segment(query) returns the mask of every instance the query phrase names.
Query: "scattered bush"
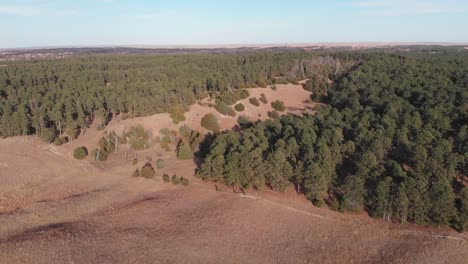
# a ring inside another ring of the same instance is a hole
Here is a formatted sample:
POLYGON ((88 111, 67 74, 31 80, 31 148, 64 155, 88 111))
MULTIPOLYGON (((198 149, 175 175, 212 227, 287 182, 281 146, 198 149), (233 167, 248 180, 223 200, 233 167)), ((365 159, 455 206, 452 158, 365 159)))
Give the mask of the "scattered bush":
POLYGON ((135 165, 138 163, 138 160, 139 159, 135 158, 132 160, 132 164, 135 165))
POLYGON ((140 173, 140 177, 141 176, 148 179, 151 178, 153 178, 155 175, 155 171, 151 164, 150 163, 146 163, 143 167, 140 173))
POLYGON ((252 97, 252 98, 249 99, 249 102, 253 105, 258 107, 260 104, 257 98, 252 97))
POLYGON ((187 125, 183 125, 183 126, 179 128, 179 132, 181 136, 185 138, 189 138, 192 132, 192 128, 191 130, 187 125))
POLYGON ((195 152, 198 148, 199 145, 202 141, 203 140, 203 136, 197 131, 192 131, 192 132, 189 139, 191 149, 195 152))
POLYGON ((151 137, 149 132, 145 130, 143 126, 139 125, 135 127, 131 127, 129 131, 127 132, 125 136, 130 139, 128 141, 133 149, 135 150, 139 150, 148 149, 150 146, 150 141, 151 137))
POLYGON ((165 161, 162 159, 158 159, 156 163, 156 168, 161 169, 163 169, 165 166, 165 161))
POLYGON ((275 92, 278 88, 276 85, 277 84, 271 86, 272 91, 273 89, 275 92))
POLYGON ((277 100, 273 102, 272 101, 271 105, 273 108, 274 109, 281 112, 285 110, 286 108, 283 102, 279 100, 277 100))
POLYGON ((88 151, 86 147, 82 146, 83 147, 79 147, 74 150, 73 158, 81 160, 87 157, 88 155, 88 151))
POLYGON ((168 136, 170 136, 171 131, 169 131, 171 130, 167 128, 163 128, 159 130, 160 134, 168 136))
POLYGON ((223 102, 228 105, 232 105, 236 103, 238 100, 245 99, 249 97, 249 92, 245 89, 238 89, 233 92, 229 93, 226 93, 220 96, 219 95, 218 102, 223 102))
POLYGON ((54 141, 56 137, 56 132, 54 128, 46 128, 48 127, 44 128, 40 131, 40 138, 44 141, 48 143, 50 143, 54 141))
POLYGON ((171 179, 171 182, 175 185, 177 185, 181 183, 180 180, 180 178, 179 178, 174 174, 171 179))
POLYGON ((177 158, 183 160, 188 160, 193 159, 193 153, 191 148, 189 144, 188 144, 183 141, 181 141, 178 146, 177 149, 177 158))
POLYGON ((186 120, 184 113, 184 109, 180 106, 179 107, 175 107, 171 110, 170 115, 173 121, 173 123, 177 124, 181 122, 186 120))
POLYGON ((160 145, 162 149, 163 149, 167 152, 171 151, 170 144, 166 142, 162 141, 160 145))
POLYGON ((259 99, 262 103, 267 104, 268 102, 268 101, 265 94, 262 93, 259 99))
POLYGON ((257 85, 262 88, 266 88, 267 87, 267 83, 263 80, 259 80, 258 82, 257 80, 257 85))
POLYGON ((245 108, 243 104, 241 103, 237 103, 239 104, 236 104, 234 108, 235 108, 236 111, 241 112, 245 110, 245 108))
POLYGON ((162 179, 163 177, 163 181, 167 183, 168 182, 170 182, 170 178, 168 174, 166 173, 164 173, 162 179))
POLYGON ((236 114, 234 110, 225 103, 222 101, 216 105, 216 107, 217 111, 224 115, 233 116, 237 115, 236 114))
POLYGON ((201 121, 201 126, 211 131, 216 132, 220 130, 220 126, 216 117, 212 114, 208 114, 204 116, 201 121))
POLYGON ((181 185, 185 186, 189 185, 189 183, 188 179, 187 179, 183 177, 180 178, 181 184, 181 185))
POLYGON ((268 111, 268 117, 275 119, 279 118, 279 113, 275 110, 271 111, 268 111))
POLYGON ((137 169, 133 172, 132 177, 139 177, 140 175, 140 171, 137 169))
POLYGON ((64 136, 66 137, 58 137, 54 140, 54 144, 57 146, 59 146, 68 142, 68 137, 64 136))

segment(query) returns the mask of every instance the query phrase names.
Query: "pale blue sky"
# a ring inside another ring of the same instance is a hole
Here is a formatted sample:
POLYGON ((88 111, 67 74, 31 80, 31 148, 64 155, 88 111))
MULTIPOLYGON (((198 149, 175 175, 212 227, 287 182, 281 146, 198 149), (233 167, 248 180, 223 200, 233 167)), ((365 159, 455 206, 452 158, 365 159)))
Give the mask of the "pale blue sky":
POLYGON ((178 44, 182 45, 225 44, 297 43, 314 42, 360 42, 367 41, 390 42, 410 42, 423 41, 446 42, 468 42, 468 0, 379 0, 375 1, 357 0, 334 0, 324 1, 289 0, 285 1, 249 0, 224 1, 202 0, 195 1, 181 0, 160 1, 136 0, 0 0, 0 48, 43 46, 98 45, 157 45, 178 44))

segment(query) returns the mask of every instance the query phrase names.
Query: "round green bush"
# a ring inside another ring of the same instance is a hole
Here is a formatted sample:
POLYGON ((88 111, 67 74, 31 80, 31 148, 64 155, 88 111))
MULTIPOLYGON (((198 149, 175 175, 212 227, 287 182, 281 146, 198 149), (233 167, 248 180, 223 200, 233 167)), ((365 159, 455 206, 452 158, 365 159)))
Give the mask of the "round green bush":
POLYGON ((171 182, 175 185, 177 185, 181 183, 180 178, 175 175, 173 175, 171 179, 171 182))
POLYGON ((212 114, 208 114, 204 116, 201 121, 201 126, 205 128, 214 132, 216 132, 220 130, 220 126, 216 117, 212 114))
POLYGON ((236 111, 240 112, 245 110, 245 108, 243 104, 241 103, 237 103, 239 104, 236 104, 234 108, 235 108, 236 111))
POLYGON ((79 147, 74 150, 73 156, 76 160, 77 159, 81 160, 87 157, 88 155, 88 151, 86 147, 82 146, 83 147, 79 147))
POLYGON ((158 159, 156 163, 156 167, 159 169, 163 169, 165 166, 165 161, 162 159, 158 159))

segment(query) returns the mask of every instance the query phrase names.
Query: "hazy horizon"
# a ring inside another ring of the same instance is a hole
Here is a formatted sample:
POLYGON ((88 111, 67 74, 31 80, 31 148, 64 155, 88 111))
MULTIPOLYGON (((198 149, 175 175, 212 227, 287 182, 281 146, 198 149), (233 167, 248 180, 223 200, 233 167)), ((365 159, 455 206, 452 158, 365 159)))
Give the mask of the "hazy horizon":
POLYGON ((285 3, 261 0, 255 2, 244 0, 228 3, 205 0, 194 3, 189 1, 107 0, 60 1, 56 0, 0 0, 0 22, 5 26, 1 28, 0 32, 4 38, 0 45, 1 49, 12 48, 90 46, 208 46, 243 45, 289 45, 319 43, 432 43, 463 44, 468 43, 468 2, 455 0, 439 1, 398 0, 394 1, 386 0, 370 1, 350 0, 316 1, 294 0, 285 3))

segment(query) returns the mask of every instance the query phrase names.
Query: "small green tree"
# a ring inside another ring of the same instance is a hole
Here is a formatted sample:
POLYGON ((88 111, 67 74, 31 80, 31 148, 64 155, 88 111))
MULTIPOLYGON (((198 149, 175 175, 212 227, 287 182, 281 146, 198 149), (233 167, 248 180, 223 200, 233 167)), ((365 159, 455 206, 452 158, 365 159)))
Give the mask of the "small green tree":
POLYGON ((79 147, 74 150, 73 156, 76 160, 77 159, 81 160, 87 157, 88 155, 88 151, 86 147, 82 146, 83 147, 79 147))
POLYGON ((163 169, 165 166, 165 161, 162 159, 158 159, 156 163, 156 167, 159 169, 163 169))
POLYGON ((174 174, 171 179, 171 182, 175 185, 181 184, 180 183, 180 178, 178 177, 174 174))
POLYGON ((189 144, 188 144, 183 141, 181 141, 178 146, 177 149, 177 158, 183 160, 189 160, 193 158, 193 153, 191 148, 189 144))
POLYGON ((216 132, 220 130, 220 126, 217 119, 214 115, 210 113, 204 116, 201 121, 201 126, 205 128, 214 132, 216 132))

